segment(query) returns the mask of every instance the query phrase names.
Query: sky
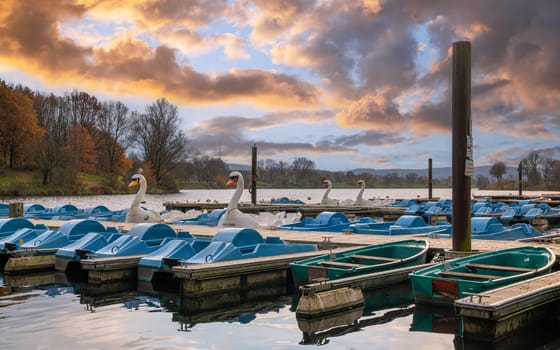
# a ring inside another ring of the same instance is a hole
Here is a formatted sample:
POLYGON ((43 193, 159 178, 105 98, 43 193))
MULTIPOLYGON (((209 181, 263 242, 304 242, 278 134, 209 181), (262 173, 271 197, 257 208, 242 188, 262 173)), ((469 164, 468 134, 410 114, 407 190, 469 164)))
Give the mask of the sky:
POLYGON ((475 166, 491 165, 499 161, 515 166, 533 150, 546 157, 560 160, 560 19, 560 1, 554 0, 330 0, 3 0, 0 4, 0 79, 39 91, 63 95, 74 90, 87 92, 103 101, 119 101, 140 112, 161 97, 178 107, 181 127, 193 148, 204 154, 221 157, 225 162, 250 164, 252 146, 257 145, 258 158, 289 162, 301 157, 313 160, 317 169, 343 171, 359 168, 394 169, 426 169, 430 158, 434 168, 452 166, 451 62, 453 42, 471 41, 471 116, 475 166))

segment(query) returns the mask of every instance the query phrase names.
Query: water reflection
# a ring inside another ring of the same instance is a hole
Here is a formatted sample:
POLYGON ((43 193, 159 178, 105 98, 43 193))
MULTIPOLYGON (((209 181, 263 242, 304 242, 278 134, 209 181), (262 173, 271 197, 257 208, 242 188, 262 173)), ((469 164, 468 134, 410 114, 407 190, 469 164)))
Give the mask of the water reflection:
MULTIPOLYGON (((387 288, 382 288, 364 292, 365 305, 349 310, 326 315, 321 317, 308 318, 296 315, 298 327, 302 332, 302 339, 299 344, 304 345, 324 345, 330 343, 330 338, 342 336, 346 334, 363 330, 366 327, 388 323, 398 318, 409 316, 414 312, 413 297, 412 291, 409 283, 405 283, 387 288)), ((292 302, 292 310, 296 310, 299 298, 295 297, 292 302)))
POLYGON ((452 305, 448 306, 438 306, 422 304, 417 304, 414 311, 412 323, 409 331, 429 332, 461 335, 460 328, 460 319, 456 314, 452 305))
POLYGON ((174 313, 172 320, 179 323, 179 330, 188 332, 198 324, 204 323, 221 322, 231 323, 236 322, 243 324, 247 324, 256 319, 257 314, 264 314, 272 312, 278 312, 289 305, 290 296, 281 296, 270 299, 254 300, 237 303, 230 305, 226 308, 221 307, 222 302, 211 302, 221 299, 215 296, 206 298, 207 300, 202 301, 188 302, 188 299, 182 297, 180 312, 174 313), (201 303, 206 306, 202 308, 192 306, 201 303), (214 307, 209 306, 214 304, 214 307))

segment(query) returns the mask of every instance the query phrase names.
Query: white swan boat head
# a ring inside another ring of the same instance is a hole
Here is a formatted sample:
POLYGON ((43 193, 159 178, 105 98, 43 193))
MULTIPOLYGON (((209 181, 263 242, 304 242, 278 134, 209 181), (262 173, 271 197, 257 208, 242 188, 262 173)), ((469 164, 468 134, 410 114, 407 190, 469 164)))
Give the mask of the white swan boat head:
POLYGON ((125 222, 130 223, 158 222, 162 220, 160 215, 156 212, 144 209, 140 206, 144 198, 145 194, 147 190, 147 182, 145 178, 142 174, 142 170, 140 168, 137 174, 133 174, 131 181, 128 185, 129 188, 139 186, 139 189, 131 204, 131 206, 126 216, 125 222))

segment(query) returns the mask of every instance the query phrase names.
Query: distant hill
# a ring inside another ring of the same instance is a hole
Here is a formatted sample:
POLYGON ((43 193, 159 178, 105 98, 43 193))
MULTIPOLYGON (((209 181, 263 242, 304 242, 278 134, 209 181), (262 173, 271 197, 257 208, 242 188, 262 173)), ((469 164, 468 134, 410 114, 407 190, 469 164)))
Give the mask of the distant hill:
MULTIPOLYGON (((403 169, 399 168, 393 169, 384 169, 362 168, 357 168, 349 170, 357 175, 365 173, 382 177, 390 173, 396 173, 401 177, 403 177, 410 173, 414 173, 420 176, 428 177, 428 169, 403 169)), ((432 168, 432 178, 448 179, 451 176, 452 168, 450 167, 444 167, 440 168, 432 168)), ((479 176, 484 176, 494 180, 489 172, 492 166, 480 166, 474 168, 474 175, 473 179, 475 179, 479 176)), ((518 175, 516 167, 506 167, 506 174, 502 177, 507 180, 516 180, 518 175)), ((230 169, 234 170, 251 171, 251 165, 228 163, 230 169)))
MULTIPOLYGON (((422 169, 382 169, 360 168, 350 170, 356 174, 360 174, 365 173, 377 176, 384 176, 390 173, 396 173, 402 177, 410 173, 414 173, 420 176, 428 177, 428 168, 422 169)), ((432 178, 447 178, 451 176, 452 168, 450 167, 445 167, 441 168, 432 168, 432 178)), ((479 167, 475 167, 474 172, 474 178, 481 176, 492 178, 489 172, 492 166, 481 166, 479 167)), ((506 167, 506 174, 502 177, 505 179, 511 179, 513 180, 517 178, 517 167, 506 167)))

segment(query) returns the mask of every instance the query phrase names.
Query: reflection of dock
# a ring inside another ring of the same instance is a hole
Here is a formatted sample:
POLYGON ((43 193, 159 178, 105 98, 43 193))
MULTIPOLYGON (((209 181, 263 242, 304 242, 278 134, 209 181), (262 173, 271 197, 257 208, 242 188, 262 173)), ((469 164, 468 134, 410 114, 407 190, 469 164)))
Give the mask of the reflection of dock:
POLYGON ((290 298, 284 294, 278 294, 265 298, 247 299, 242 301, 236 300, 225 301, 215 296, 199 298, 182 298, 180 312, 173 314, 173 321, 181 323, 181 330, 187 330, 197 324, 221 321, 229 321, 237 319, 241 323, 247 323, 251 321, 255 318, 255 314, 268 312, 272 310, 277 310, 284 307, 290 303, 290 298))

